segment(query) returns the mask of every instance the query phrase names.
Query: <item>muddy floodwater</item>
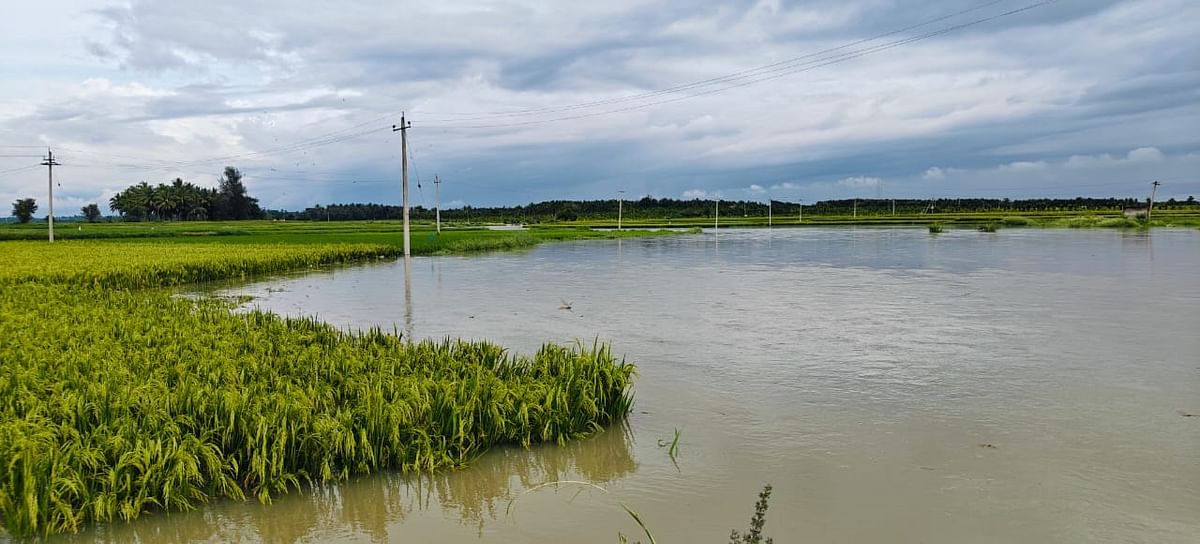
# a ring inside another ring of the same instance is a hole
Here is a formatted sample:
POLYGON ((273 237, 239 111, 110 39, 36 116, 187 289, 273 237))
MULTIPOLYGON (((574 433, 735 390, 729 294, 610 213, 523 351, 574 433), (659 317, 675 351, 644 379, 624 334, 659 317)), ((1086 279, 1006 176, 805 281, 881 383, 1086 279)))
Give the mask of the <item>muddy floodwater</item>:
POLYGON ((548 244, 524 252, 412 259, 406 293, 404 261, 350 267, 224 288, 220 293, 252 295, 251 305, 287 315, 314 316, 343 328, 384 327, 420 338, 465 337, 491 340, 527 354, 544 342, 611 341, 614 351, 639 364, 635 410, 627 424, 570 445, 495 449, 467 469, 417 478, 386 473, 279 498, 270 506, 222 501, 190 513, 156 514, 62 538, 67 541, 218 542, 480 542, 613 543, 619 533, 647 540, 620 504, 637 511, 660 543, 725 542, 731 529, 746 529, 761 485, 774 485, 765 532, 783 543, 1200 542, 1200 414, 1200 372, 1200 230, 1042 230, 954 231, 933 237, 923 229, 802 229, 728 231, 638 240, 548 244), (667 451, 677 428, 681 436, 674 461, 667 451))

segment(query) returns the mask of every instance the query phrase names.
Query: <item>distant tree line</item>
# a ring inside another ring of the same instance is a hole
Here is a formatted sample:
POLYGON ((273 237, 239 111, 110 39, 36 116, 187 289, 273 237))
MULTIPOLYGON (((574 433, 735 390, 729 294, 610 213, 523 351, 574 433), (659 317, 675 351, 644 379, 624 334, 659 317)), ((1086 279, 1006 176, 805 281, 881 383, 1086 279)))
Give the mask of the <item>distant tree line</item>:
POLYGON ((129 187, 113 196, 108 205, 126 220, 134 221, 151 220, 238 220, 263 218, 264 214, 256 198, 250 197, 242 180, 243 176, 237 168, 226 167, 217 188, 204 188, 177 178, 170 183, 153 186, 144 182, 129 187))
MULTIPOLYGON (((993 212, 1093 211, 1120 210, 1125 207, 1144 206, 1146 201, 1133 198, 1080 198, 1070 199, 988 199, 982 198, 938 199, 852 199, 819 201, 811 204, 778 200, 771 200, 771 212, 778 216, 798 215, 803 205, 803 214, 822 215, 891 215, 894 203, 896 214, 993 212)), ((509 207, 463 207, 441 211, 443 221, 460 221, 520 223, 535 223, 553 221, 612 219, 618 214, 618 200, 583 201, 554 200, 509 207)), ((393 220, 402 218, 402 207, 393 205, 352 203, 310 207, 302 211, 268 210, 265 215, 276 219, 334 221, 357 220, 393 220)), ((690 200, 646 197, 623 202, 622 215, 628 219, 665 219, 711 217, 714 212, 714 200, 690 200)), ((721 200, 720 215, 727 217, 741 216, 764 217, 769 214, 766 201, 721 200)), ((1154 204, 1160 209, 1179 209, 1200 206, 1193 196, 1184 201, 1168 200, 1154 204)), ((434 210, 421 206, 410 207, 410 217, 415 220, 434 220, 434 210)))

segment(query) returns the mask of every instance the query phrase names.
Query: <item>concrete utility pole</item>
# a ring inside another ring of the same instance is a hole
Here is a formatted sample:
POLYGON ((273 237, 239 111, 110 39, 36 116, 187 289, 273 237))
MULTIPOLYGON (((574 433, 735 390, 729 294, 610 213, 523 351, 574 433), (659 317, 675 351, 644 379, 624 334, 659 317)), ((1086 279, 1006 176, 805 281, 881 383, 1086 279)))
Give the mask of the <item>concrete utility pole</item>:
POLYGON ((435 202, 436 224, 436 232, 440 234, 440 179, 435 173, 435 202))
POLYGON ((53 166, 61 164, 54 159, 52 150, 48 147, 48 154, 41 164, 48 167, 48 197, 49 204, 48 227, 48 238, 50 243, 54 243, 54 212, 53 187, 54 183, 53 178, 53 166))
POLYGON ((893 197, 891 200, 891 215, 894 216, 895 214, 895 200, 893 197))
POLYGON ((768 227, 771 228, 772 226, 772 201, 770 198, 768 201, 768 227))
MULTIPOLYGON (((1147 213, 1147 222, 1151 219, 1156 193, 1157 188, 1160 184, 1158 180, 1152 182, 1152 194, 1150 198, 1147 213)), ((51 230, 52 233, 52 227, 51 230)))
POLYGON ((799 198, 798 202, 799 208, 799 214, 798 223, 802 223, 803 215, 803 206, 802 204, 803 200, 799 198))
POLYGON ((854 199, 853 206, 852 217, 855 218, 857 217, 857 199, 854 199))
POLYGON ((719 199, 715 200, 714 213, 714 230, 719 229, 719 199))
POLYGON ((618 231, 622 231, 623 198, 624 190, 619 190, 618 209, 618 231))
POLYGON ((411 257, 410 240, 408 165, 407 140, 407 129, 411 127, 411 123, 406 121, 403 111, 400 126, 393 125, 392 130, 401 132, 402 154, 402 207, 403 229, 403 239, 404 257, 411 257))

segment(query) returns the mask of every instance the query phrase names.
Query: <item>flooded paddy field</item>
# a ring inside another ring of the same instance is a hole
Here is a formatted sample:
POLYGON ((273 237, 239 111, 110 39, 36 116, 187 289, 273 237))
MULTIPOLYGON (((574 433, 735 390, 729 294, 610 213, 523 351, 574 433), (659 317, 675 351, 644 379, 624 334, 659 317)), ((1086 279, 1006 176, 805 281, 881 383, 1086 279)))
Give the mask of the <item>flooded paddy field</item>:
POLYGON ((278 498, 272 505, 219 501, 190 513, 159 513, 55 539, 64 541, 435 542, 614 542, 618 535, 643 536, 621 503, 638 512, 660 542, 719 542, 748 523, 759 488, 774 485, 765 531, 780 542, 1194 542, 1200 533, 1200 416, 1200 370, 1200 233, 1194 230, 1114 231, 1011 229, 992 234, 958 230, 931 237, 925 229, 830 228, 728 231, 671 237, 543 245, 526 251, 463 257, 433 257, 345 268, 224 288, 218 294, 253 296, 249 306, 295 316, 313 316, 341 327, 395 329, 413 337, 489 339, 521 353, 532 353, 544 342, 611 341, 613 350, 638 364, 635 410, 626 424, 567 446, 496 449, 462 470, 418 477, 382 474, 278 498), (678 429, 678 455, 667 451, 678 429))

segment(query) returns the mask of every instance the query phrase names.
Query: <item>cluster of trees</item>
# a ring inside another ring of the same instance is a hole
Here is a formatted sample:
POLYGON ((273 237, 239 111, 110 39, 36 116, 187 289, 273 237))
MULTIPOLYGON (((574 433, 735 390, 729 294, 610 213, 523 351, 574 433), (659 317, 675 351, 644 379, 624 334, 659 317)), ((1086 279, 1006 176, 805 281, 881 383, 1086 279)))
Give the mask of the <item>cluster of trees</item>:
MULTIPOLYGON (((1024 199, 1020 200, 976 198, 954 199, 853 199, 820 201, 809 204, 771 200, 772 213, 779 216, 798 215, 803 205, 803 213, 815 215, 890 215, 894 207, 896 214, 1019 211, 1064 211, 1119 210, 1127 206, 1145 205, 1146 201, 1133 198, 1080 198, 1070 199, 1024 199)), ((510 207, 466 207, 442 211, 442 220, 524 223, 586 219, 613 219, 617 216, 619 201, 613 200, 573 201, 555 200, 510 207)), ((301 211, 269 211, 268 215, 275 218, 294 220, 375 220, 401 219, 401 206, 356 203, 311 207, 301 211)), ((648 196, 637 200, 623 201, 623 216, 629 219, 666 219, 713 216, 714 202, 710 200, 657 199, 648 196)), ((741 216, 764 217, 768 215, 768 204, 763 201, 721 200, 720 207, 721 216, 741 216)), ((1167 209, 1200 205, 1192 196, 1185 201, 1170 200, 1156 203, 1156 207, 1167 209)), ((433 220, 434 209, 416 206, 409 209, 411 218, 421 220, 433 220)))
POLYGON ((169 184, 150 185, 144 182, 131 186, 112 197, 108 205, 126 220, 238 220, 262 218, 264 214, 256 199, 249 195, 242 180, 243 176, 237 168, 226 167, 216 189, 204 188, 178 178, 169 184))
MULTIPOLYGON (((946 199, 852 199, 821 201, 805 207, 805 213, 838 215, 855 213, 870 215, 884 215, 891 214, 893 203, 897 214, 990 212, 1017 211, 1021 212, 1090 211, 1120 210, 1127 207, 1147 206, 1147 200, 1134 198, 1092 198, 1078 197, 1071 199, 1036 198, 1014 200, 1010 199, 972 198, 946 199)), ((1198 205, 1193 196, 1180 203, 1174 199, 1156 202, 1156 208, 1171 209, 1198 205)))
POLYGON ((31 198, 19 199, 13 203, 12 214, 22 224, 27 223, 32 219, 33 215, 38 209, 35 199, 31 198))
MULTIPOLYGON (((17 200, 13 203, 12 214, 20 223, 24 224, 30 222, 38 208, 35 198, 26 198, 17 200)), ((85 206, 81 208, 81 215, 89 222, 97 222, 101 217, 101 213, 98 205, 93 203, 85 206)))

